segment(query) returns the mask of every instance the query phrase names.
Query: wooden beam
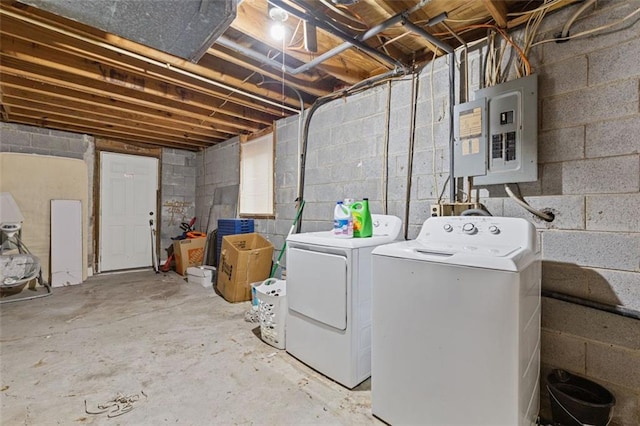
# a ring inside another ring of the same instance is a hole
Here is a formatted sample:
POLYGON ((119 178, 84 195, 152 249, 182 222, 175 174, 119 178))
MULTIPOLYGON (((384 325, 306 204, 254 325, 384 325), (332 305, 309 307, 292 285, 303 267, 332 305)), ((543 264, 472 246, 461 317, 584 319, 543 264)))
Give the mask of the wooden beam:
MULTIPOLYGON (((198 80, 182 74, 163 63, 159 66, 148 61, 141 59, 141 54, 136 57, 119 54, 109 49, 102 43, 93 42, 85 36, 79 39, 66 34, 57 33, 47 28, 42 28, 29 22, 22 22, 12 17, 5 17, 3 21, 2 32, 27 41, 57 49, 66 54, 73 54, 92 61, 110 65, 117 68, 128 69, 128 73, 136 73, 146 78, 153 77, 177 84, 192 83, 194 90, 205 90, 211 95, 223 100, 228 97, 228 92, 224 89, 208 83, 199 79, 198 80)), ((198 73, 190 72, 206 80, 211 80, 223 83, 227 86, 240 87, 245 82, 239 78, 235 78, 233 74, 224 74, 209 68, 201 67, 198 73)), ((226 103, 245 105, 257 102, 239 94, 226 103)), ((253 107, 257 110, 263 109, 267 113, 272 106, 259 103, 253 107)), ((261 89, 250 91, 251 86, 246 86, 247 92, 255 92, 260 95, 261 89)), ((286 101, 290 103, 295 103, 296 99, 290 96, 286 101)))
POLYGON ((507 28, 507 7, 505 2, 501 0, 482 0, 484 5, 491 15, 495 21, 497 26, 501 28, 507 28))
POLYGON ((200 116, 184 113, 176 113, 163 109, 163 105, 158 104, 153 107, 143 106, 113 98, 111 96, 89 93, 71 88, 58 86, 41 81, 36 81, 28 78, 2 73, 0 79, 3 88, 15 95, 29 99, 33 97, 40 98, 49 96, 58 99, 63 103, 70 102, 80 102, 88 108, 103 108, 113 110, 115 114, 126 117, 139 116, 139 120, 150 120, 159 121, 165 125, 172 126, 189 126, 202 128, 204 132, 216 131, 228 136, 236 134, 238 129, 220 124, 216 120, 215 125, 209 120, 203 120, 200 116))
POLYGON ((70 96, 58 96, 43 90, 35 91, 11 85, 3 81, 3 86, 8 97, 17 100, 21 105, 26 107, 31 102, 37 102, 48 106, 52 109, 65 108, 81 113, 86 112, 98 115, 107 120, 113 120, 120 123, 144 123, 145 126, 150 127, 159 131, 191 133, 205 137, 213 137, 230 138, 231 134, 219 132, 207 126, 194 126, 188 123, 177 120, 169 120, 168 118, 150 114, 143 114, 130 109, 114 108, 107 104, 93 102, 89 103, 81 99, 75 99, 70 96))
POLYGON ((49 66, 40 64, 32 58, 24 56, 20 59, 6 56, 0 52, 0 71, 20 77, 24 77, 62 87, 66 87, 84 92, 132 103, 152 108, 160 108, 173 114, 187 114, 195 118, 201 118, 203 122, 222 123, 227 126, 242 130, 256 131, 271 123, 255 123, 235 117, 226 116, 221 113, 214 118, 209 109, 204 109, 205 105, 196 105, 192 103, 186 103, 164 98, 161 94, 153 94, 146 92, 140 92, 125 86, 113 84, 108 84, 92 75, 85 77, 80 70, 60 66, 56 68, 54 63, 49 66))
POLYGON ((177 129, 158 128, 143 121, 139 121, 123 120, 102 114, 95 111, 79 110, 61 106, 56 106, 33 100, 25 100, 8 96, 6 96, 6 103, 11 106, 14 113, 20 114, 28 110, 49 116, 66 117, 69 119, 78 120, 86 123, 90 123, 97 128, 103 127, 113 129, 117 129, 146 137, 163 139, 167 138, 192 142, 196 143, 209 143, 210 139, 224 140, 224 137, 209 135, 202 135, 181 131, 177 129))
POLYGON ((14 20, 3 21, 2 36, 3 53, 17 57, 30 57, 37 63, 63 68, 70 72, 75 69, 79 74, 139 91, 155 94, 169 99, 185 102, 199 103, 214 112, 225 113, 232 116, 267 124, 272 120, 272 116, 280 114, 280 110, 272 106, 263 105, 236 95, 232 96, 227 92, 223 93, 187 77, 166 76, 166 70, 156 71, 153 66, 132 59, 110 58, 111 52, 104 52, 105 56, 83 50, 76 44, 69 45, 67 40, 55 40, 49 44, 44 44, 45 36, 50 34, 43 34, 39 37, 32 37, 32 33, 38 30, 29 31, 17 25, 14 20), (249 107, 256 112, 249 113, 245 107, 249 107), (219 105, 225 105, 224 110, 220 110, 219 105))
POLYGON ((169 139, 162 140, 148 139, 137 135, 133 135, 120 132, 114 132, 107 129, 97 129, 90 127, 75 125, 63 121, 59 122, 52 118, 44 118, 28 114, 26 115, 12 114, 10 121, 12 122, 26 124, 38 127, 43 127, 78 133, 93 135, 95 137, 103 137, 132 142, 137 142, 146 144, 150 146, 158 146, 182 149, 191 150, 198 150, 204 147, 215 145, 217 142, 212 141, 211 144, 195 146, 191 144, 185 144, 180 141, 176 141, 169 139))

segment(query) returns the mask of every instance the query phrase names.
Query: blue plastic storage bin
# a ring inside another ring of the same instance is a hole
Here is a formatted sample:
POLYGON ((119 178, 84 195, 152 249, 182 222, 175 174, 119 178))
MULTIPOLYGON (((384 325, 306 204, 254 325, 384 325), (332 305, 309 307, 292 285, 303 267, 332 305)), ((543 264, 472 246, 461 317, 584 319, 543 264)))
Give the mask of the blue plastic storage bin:
POLYGON ((222 243, 223 236, 249 233, 254 232, 254 219, 240 219, 230 218, 228 219, 218 219, 218 223, 216 247, 217 247, 216 265, 218 267, 222 243))

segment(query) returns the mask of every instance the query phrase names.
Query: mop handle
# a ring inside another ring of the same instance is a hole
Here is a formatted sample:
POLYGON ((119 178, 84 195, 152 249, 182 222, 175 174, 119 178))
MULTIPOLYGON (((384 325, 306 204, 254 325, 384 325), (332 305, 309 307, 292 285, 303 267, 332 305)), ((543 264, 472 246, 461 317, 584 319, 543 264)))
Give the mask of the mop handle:
MULTIPOLYGON (((300 218, 305 204, 305 200, 302 200, 299 207, 291 227, 287 236, 287 238, 292 234, 295 227, 300 218)), ((286 239, 279 254, 276 262, 273 266, 271 273, 269 277, 273 278, 277 269, 280 264, 281 259, 286 249, 286 239)))

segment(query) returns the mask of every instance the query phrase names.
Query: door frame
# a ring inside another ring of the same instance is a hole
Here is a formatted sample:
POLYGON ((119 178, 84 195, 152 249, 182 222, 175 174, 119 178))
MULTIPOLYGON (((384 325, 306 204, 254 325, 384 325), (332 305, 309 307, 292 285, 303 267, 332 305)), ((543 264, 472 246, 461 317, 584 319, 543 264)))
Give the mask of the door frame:
MULTIPOLYGON (((95 273, 101 273, 100 268, 100 216, 101 168, 101 153, 104 152, 133 155, 158 158, 158 188, 156 191, 156 236, 161 235, 161 214, 160 195, 162 184, 161 180, 162 174, 162 148, 148 148, 108 139, 96 138, 95 141, 93 192, 93 201, 94 213, 90 223, 94 231, 94 254, 92 262, 95 273)), ((160 238, 157 236, 155 251, 157 254, 160 247, 160 238)))

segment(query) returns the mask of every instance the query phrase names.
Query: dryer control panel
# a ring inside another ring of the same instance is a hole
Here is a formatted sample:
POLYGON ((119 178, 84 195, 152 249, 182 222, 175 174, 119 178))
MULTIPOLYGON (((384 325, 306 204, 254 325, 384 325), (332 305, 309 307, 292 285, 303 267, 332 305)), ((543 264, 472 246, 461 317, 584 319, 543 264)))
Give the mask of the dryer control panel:
POLYGON ((457 216, 453 217, 432 217, 426 220, 416 240, 431 250, 438 250, 446 252, 456 251, 473 252, 483 252, 488 248, 487 254, 502 255, 516 248, 528 248, 535 252, 536 240, 535 229, 532 224, 524 219, 516 218, 476 216, 457 216))

